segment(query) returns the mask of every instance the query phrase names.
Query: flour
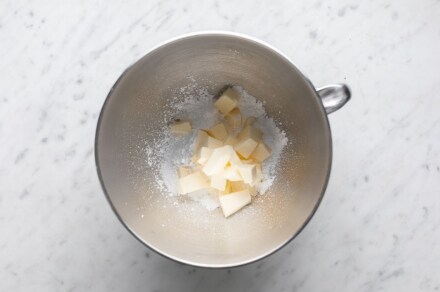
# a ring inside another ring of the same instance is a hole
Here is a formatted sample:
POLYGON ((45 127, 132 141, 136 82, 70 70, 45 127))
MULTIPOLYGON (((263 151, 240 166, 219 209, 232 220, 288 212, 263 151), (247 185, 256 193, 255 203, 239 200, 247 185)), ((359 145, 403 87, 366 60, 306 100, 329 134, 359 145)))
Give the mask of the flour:
MULTIPOLYGON (((209 128, 221 120, 221 116, 214 106, 214 96, 204 88, 195 88, 195 83, 186 87, 181 88, 176 97, 169 101, 168 107, 165 111, 163 122, 153 142, 148 144, 145 149, 146 162, 154 171, 154 175, 159 191, 165 195, 172 196, 177 196, 177 167, 184 165, 191 165, 191 158, 194 152, 194 144, 198 130, 209 128), (178 119, 191 122, 193 129, 190 135, 175 136, 169 132, 169 123, 178 119)), ((269 190, 276 177, 278 164, 281 158, 284 147, 289 143, 284 131, 279 129, 273 118, 267 116, 263 103, 250 95, 240 87, 235 87, 242 95, 239 106, 244 119, 251 116, 256 118, 254 126, 263 132, 263 140, 268 145, 272 152, 270 157, 262 163, 263 180, 257 188, 261 196, 269 190)), ((219 205, 218 196, 207 191, 199 191, 188 196, 193 200, 199 203, 209 210, 216 209, 219 205)))

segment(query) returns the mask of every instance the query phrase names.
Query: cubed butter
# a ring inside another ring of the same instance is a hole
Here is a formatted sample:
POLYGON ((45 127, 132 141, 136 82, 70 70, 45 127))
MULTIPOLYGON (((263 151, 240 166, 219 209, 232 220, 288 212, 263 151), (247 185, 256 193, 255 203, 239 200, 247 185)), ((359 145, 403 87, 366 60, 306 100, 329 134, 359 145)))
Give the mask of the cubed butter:
POLYGON ((231 182, 227 180, 226 181, 226 186, 224 191, 219 191, 219 195, 223 195, 228 194, 232 192, 231 189, 231 182))
POLYGON ((240 174, 244 182, 248 184, 254 184, 254 182, 256 178, 256 165, 254 164, 243 164, 237 166, 238 171, 240 174))
POLYGON ((203 130, 198 130, 197 136, 195 144, 195 151, 197 154, 198 149, 203 146, 207 146, 207 143, 209 136, 207 132, 203 130))
POLYGON ((195 144, 195 152, 197 153, 198 150, 202 147, 215 148, 223 146, 223 142, 213 137, 209 136, 207 132, 203 130, 199 130, 197 136, 195 144))
POLYGON ((221 141, 225 141, 228 136, 228 133, 224 123, 218 123, 218 124, 209 129, 208 134, 217 139, 221 141))
POLYGON ((209 179, 200 171, 195 171, 195 172, 186 176, 179 178, 179 182, 178 189, 179 194, 185 194, 200 190, 201 189, 206 188, 210 186, 209 179))
POLYGON ((249 187, 241 180, 242 181, 231 181, 230 184, 230 192, 237 192, 245 190, 249 187))
POLYGON ((225 145, 225 146, 214 149, 214 150, 206 163, 202 169, 205 174, 209 176, 222 173, 224 169, 229 161, 231 156, 234 151, 232 147, 228 145, 225 145))
POLYGON ((210 136, 208 136, 206 143, 204 146, 214 149, 215 148, 221 147, 223 146, 223 142, 222 141, 210 136))
POLYGON ((251 154, 255 149, 260 141, 261 141, 263 134, 260 130, 255 128, 252 126, 246 126, 241 133, 239 133, 238 137, 239 141, 234 147, 237 152, 243 157, 247 160, 251 154))
POLYGON ((238 142, 238 139, 231 135, 229 135, 226 139, 224 143, 224 145, 228 145, 233 146, 238 142))
POLYGON ((271 151, 269 147, 263 142, 260 142, 252 153, 251 156, 253 158, 261 162, 265 160, 271 155, 271 151))
POLYGON ((237 135, 238 140, 243 140, 248 138, 252 138, 253 140, 258 141, 258 142, 262 140, 263 135, 262 131, 256 128, 251 125, 244 127, 242 131, 237 135))
POLYGON ((251 196, 248 190, 244 190, 242 191, 236 192, 225 195, 220 196, 219 198, 221 207, 225 217, 228 217, 238 211, 251 202, 251 196))
POLYGON ((214 104, 217 109, 222 113, 226 115, 232 111, 233 109, 237 107, 240 96, 238 92, 234 89, 232 88, 228 88, 220 97, 214 104))
POLYGON ((231 165, 235 165, 242 164, 242 161, 238 154, 234 151, 231 155, 230 162, 229 160, 230 164, 231 165))
POLYGON ((223 170, 222 174, 224 178, 232 182, 237 181, 241 181, 243 180, 236 166, 228 166, 223 170))
POLYGON ((213 149, 211 148, 205 147, 201 147, 199 150, 197 157, 197 163, 200 164, 204 165, 207 162, 213 151, 213 149))
POLYGON ((253 182, 249 184, 251 187, 255 187, 263 180, 263 176, 262 171, 261 164, 257 164, 259 163, 255 164, 256 169, 255 178, 253 182))
POLYGON ((260 164, 256 164, 256 175, 255 182, 256 184, 260 183, 263 179, 263 175, 261 166, 260 164))
POLYGON ((187 134, 191 132, 192 128, 190 122, 186 121, 179 121, 170 125, 171 132, 174 134, 187 134))
POLYGON ((178 177, 181 178, 186 176, 192 173, 192 169, 188 167, 186 167, 182 166, 178 168, 178 177))
MULTIPOLYGON (((177 171, 178 177, 178 194, 184 194, 197 200, 209 196, 216 200, 218 198, 225 217, 229 217, 251 202, 251 197, 258 194, 258 185, 263 178, 261 163, 271 155, 271 149, 262 141, 263 132, 254 126, 256 118, 252 117, 244 118, 238 106, 240 99, 240 92, 232 88, 228 88, 213 105, 224 115, 224 119, 209 129, 203 130, 198 130, 193 153, 191 160, 194 164, 179 167, 177 171)), ((178 121, 170 126, 171 132, 177 134, 187 134, 192 131, 191 123, 187 121, 178 121)))
POLYGON ((226 190, 227 182, 226 178, 224 178, 222 174, 215 174, 217 175, 213 175, 209 178, 211 178, 211 184, 210 182, 211 187, 223 192, 226 190))
POLYGON ((235 150, 242 156, 246 159, 248 159, 253 151, 254 151, 258 144, 258 142, 251 138, 247 138, 237 143, 234 147, 235 150))
POLYGON ((235 108, 230 112, 228 114, 225 118, 229 125, 234 129, 240 128, 242 123, 242 117, 241 112, 239 108, 235 108))

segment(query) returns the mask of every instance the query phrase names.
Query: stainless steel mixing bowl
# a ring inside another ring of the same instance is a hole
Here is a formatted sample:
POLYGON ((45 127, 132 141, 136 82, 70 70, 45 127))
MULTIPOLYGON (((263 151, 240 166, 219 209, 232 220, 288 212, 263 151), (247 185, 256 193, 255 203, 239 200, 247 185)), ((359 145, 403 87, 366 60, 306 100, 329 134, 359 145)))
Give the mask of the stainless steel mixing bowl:
POLYGON ((327 114, 341 107, 350 97, 350 92, 345 85, 334 84, 317 90, 303 74, 282 54, 270 46, 256 39, 239 34, 222 32, 204 32, 179 37, 157 47, 125 71, 112 88, 104 104, 97 127, 95 153, 98 174, 104 191, 115 213, 130 232, 143 243, 159 253, 182 263, 206 267, 232 267, 256 261, 276 251, 295 237, 308 222, 316 210, 323 196, 330 174, 332 154, 331 134, 327 114), (213 95, 226 85, 241 85, 251 94, 264 102, 267 113, 278 121, 290 141, 283 154, 276 178, 269 192, 259 197, 242 211, 227 219, 223 218, 220 210, 209 211, 194 202, 171 198, 158 191, 153 173, 155 165, 149 166, 146 160, 145 147, 154 144, 155 131, 150 131, 164 119, 164 110, 170 97, 182 98, 178 90, 191 82, 207 88, 213 95))

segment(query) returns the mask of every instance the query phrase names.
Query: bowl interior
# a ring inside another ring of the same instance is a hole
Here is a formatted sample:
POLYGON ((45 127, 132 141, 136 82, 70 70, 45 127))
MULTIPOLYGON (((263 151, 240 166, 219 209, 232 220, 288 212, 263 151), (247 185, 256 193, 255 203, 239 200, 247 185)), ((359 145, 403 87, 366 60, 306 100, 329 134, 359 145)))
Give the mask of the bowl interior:
POLYGON ((96 157, 100 179, 111 205, 121 220, 132 233, 148 246, 169 257, 188 264, 210 267, 227 267, 247 263, 263 257, 278 249, 299 232, 316 209, 326 185, 331 161, 331 138, 326 116, 314 89, 295 67, 282 56, 264 44, 241 36, 214 33, 189 36, 172 41, 149 53, 126 71, 117 82, 108 97, 101 113, 96 139, 96 157), (265 103, 266 112, 277 121, 289 138, 289 144, 285 148, 276 179, 268 192, 254 200, 250 206, 228 219, 224 218, 220 210, 210 211, 192 201, 178 201, 163 194, 157 189, 153 168, 146 161, 145 147, 153 143, 157 127, 164 121, 164 111, 170 98, 183 98, 178 92, 189 83, 197 84, 192 90, 203 87, 214 95, 227 84, 241 85, 249 93, 265 103))

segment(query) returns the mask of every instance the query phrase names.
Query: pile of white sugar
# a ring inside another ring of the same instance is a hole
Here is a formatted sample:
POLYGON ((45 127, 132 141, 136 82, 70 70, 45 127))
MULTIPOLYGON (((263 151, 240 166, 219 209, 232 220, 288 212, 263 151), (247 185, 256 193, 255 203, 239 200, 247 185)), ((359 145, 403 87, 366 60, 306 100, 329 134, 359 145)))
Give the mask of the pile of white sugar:
MULTIPOLYGON (((203 88, 196 90, 187 91, 187 88, 182 88, 179 96, 169 101, 168 108, 164 115, 164 119, 158 130, 156 137, 153 142, 148 144, 145 149, 147 163, 153 170, 153 174, 159 191, 164 195, 177 196, 177 185, 178 179, 177 172, 178 166, 191 165, 191 158, 194 153, 194 143, 199 129, 207 129, 218 123, 221 119, 221 115, 214 106, 214 96, 203 88), (177 119, 191 122, 193 129, 191 135, 176 136, 169 131, 169 124, 177 119)), ((270 188, 276 177, 278 164, 281 158, 284 147, 288 144, 288 139, 284 131, 280 130, 273 118, 267 116, 263 103, 249 94, 240 87, 234 87, 242 96, 239 105, 242 114, 243 120, 251 116, 256 118, 254 126, 262 131, 264 143, 271 149, 271 156, 262 163, 263 180, 259 185, 257 190, 261 196, 270 188)), ((210 210, 219 207, 218 195, 204 190, 188 195, 194 200, 210 210)))

